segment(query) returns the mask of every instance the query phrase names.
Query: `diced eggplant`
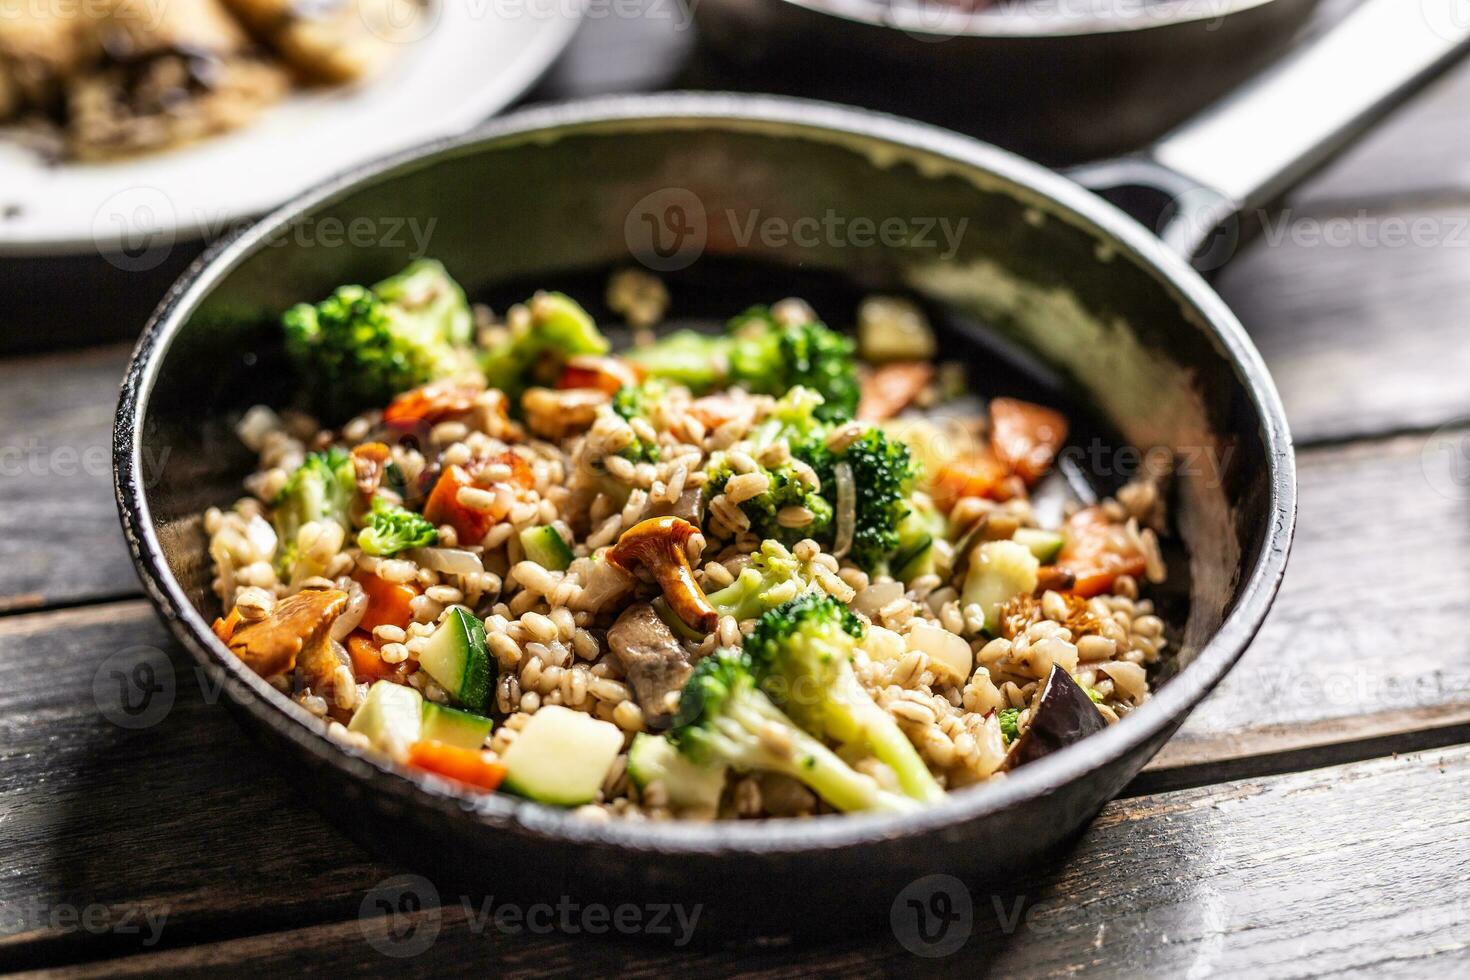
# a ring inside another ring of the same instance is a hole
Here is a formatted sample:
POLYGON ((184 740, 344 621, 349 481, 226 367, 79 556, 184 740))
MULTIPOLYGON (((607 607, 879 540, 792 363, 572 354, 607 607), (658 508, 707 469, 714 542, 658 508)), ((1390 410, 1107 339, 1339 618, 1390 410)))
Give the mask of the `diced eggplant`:
POLYGON ((1106 728, 1106 722, 1084 690, 1060 666, 1054 666, 1048 678, 1040 699, 1032 713, 1028 727, 1011 746, 1001 767, 1005 771, 1033 761, 1106 728))

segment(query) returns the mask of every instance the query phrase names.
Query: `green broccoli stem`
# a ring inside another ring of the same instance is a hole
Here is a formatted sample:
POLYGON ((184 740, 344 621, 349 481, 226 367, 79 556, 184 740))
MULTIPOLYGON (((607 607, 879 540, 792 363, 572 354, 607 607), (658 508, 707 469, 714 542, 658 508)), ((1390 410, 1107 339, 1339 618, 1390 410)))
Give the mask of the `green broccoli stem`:
POLYGON ((871 754, 893 771, 906 797, 926 803, 936 802, 944 797, 944 793, 913 745, 894 720, 874 702, 850 670, 840 670, 831 677, 829 686, 823 693, 823 704, 819 706, 826 734, 846 746, 871 754), (846 710, 832 710, 835 705, 846 710))
POLYGON ((764 584, 764 578, 756 568, 746 566, 731 584, 706 596, 722 615, 732 615, 738 622, 753 618, 763 613, 765 609, 759 598, 764 584))
POLYGON ((832 806, 842 811, 908 812, 915 807, 909 799, 884 790, 875 780, 851 768, 823 744, 797 727, 761 692, 753 690, 728 704, 714 724, 722 753, 737 768, 775 772, 787 775, 801 782, 832 806), (768 742, 786 742, 790 748, 779 750, 768 742))

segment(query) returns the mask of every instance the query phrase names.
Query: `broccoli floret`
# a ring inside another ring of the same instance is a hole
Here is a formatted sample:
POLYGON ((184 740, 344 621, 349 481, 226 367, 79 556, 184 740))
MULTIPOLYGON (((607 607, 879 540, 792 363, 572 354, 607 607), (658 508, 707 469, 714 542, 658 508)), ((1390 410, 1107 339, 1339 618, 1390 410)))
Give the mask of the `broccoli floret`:
MULTIPOLYGON (((625 386, 616 392, 611 403, 612 411, 627 421, 638 417, 650 422, 650 406, 666 396, 668 385, 657 379, 650 379, 637 385, 625 386)), ((634 441, 618 453, 633 462, 657 462, 660 457, 660 448, 657 443, 635 437, 634 441)))
POLYGON ((761 676, 763 688, 810 732, 837 742, 851 750, 875 757, 892 769, 905 795, 923 802, 935 802, 944 792, 896 722, 873 701, 856 677, 850 660, 864 629, 852 612, 825 594, 808 593, 764 614, 743 644, 761 676))
MULTIPOLYGON (((820 487, 803 480, 794 458, 788 453, 784 461, 759 469, 768 480, 768 489, 738 504, 750 521, 752 531, 764 540, 771 539, 790 545, 805 538, 830 539, 833 510, 830 500, 822 494, 820 487), (813 515, 805 524, 793 525, 781 521, 781 511, 788 507, 803 507, 813 515)), ((752 454, 756 456, 779 439, 798 444, 825 434, 828 428, 815 414, 823 403, 820 394, 798 386, 781 398, 770 413, 754 430, 747 441, 752 454)), ((723 493, 729 480, 735 473, 728 453, 719 452, 712 454, 706 469, 706 498, 723 493)))
POLYGON ((350 528, 349 510, 356 492, 356 477, 350 454, 334 446, 326 451, 307 455, 301 466, 295 470, 272 502, 274 524, 282 546, 293 546, 300 528, 308 523, 332 520, 346 529, 350 528))
POLYGON ((908 447, 898 440, 891 439, 877 428, 869 428, 838 453, 828 450, 823 433, 792 447, 793 454, 808 463, 818 475, 823 495, 836 507, 839 493, 838 467, 844 465, 850 470, 855 490, 855 522, 849 555, 856 564, 871 572, 887 569, 887 562, 900 547, 899 526, 909 512, 909 495, 913 488, 916 472, 908 447))
POLYGON ((552 384, 568 358, 579 355, 601 355, 609 350, 610 344, 599 331, 591 316, 573 299, 559 292, 539 292, 526 303, 528 317, 511 317, 504 337, 491 345, 481 356, 481 365, 490 388, 502 389, 515 403, 527 387, 533 384, 552 384))
POLYGON ((794 386, 803 386, 820 394, 824 400, 817 410, 818 417, 829 422, 850 419, 856 411, 859 396, 853 342, 820 322, 783 326, 763 307, 755 307, 731 321, 724 336, 706 335, 687 330, 675 332, 656 343, 628 352, 627 357, 644 368, 650 375, 676 381, 697 393, 737 384, 754 393, 782 395, 794 386))
POLYGON ((685 686, 669 737, 672 744, 695 765, 708 768, 727 765, 741 771, 759 771, 785 774, 803 783, 834 807, 844 811, 906 811, 914 806, 909 799, 882 789, 875 780, 852 769, 823 744, 801 729, 758 688, 748 657, 736 650, 719 650, 700 661, 685 686))
POLYGON ((286 352, 312 393, 317 411, 329 422, 337 422, 369 407, 384 405, 401 392, 437 379, 475 371, 470 345, 473 332, 472 316, 464 293, 439 262, 422 259, 370 289, 355 285, 343 286, 319 304, 298 304, 283 315, 286 352))
POLYGON ((370 555, 386 557, 411 548, 431 546, 437 542, 438 534, 433 524, 421 515, 391 503, 383 497, 374 498, 372 510, 366 517, 366 526, 358 535, 358 544, 362 551, 370 555))
MULTIPOLYGON (((821 492, 802 480, 795 466, 789 461, 774 467, 760 469, 768 481, 768 489, 738 504, 749 519, 752 531, 763 539, 774 539, 789 545, 808 537, 818 539, 829 537, 833 514, 832 506, 821 492), (803 507, 812 514, 810 521, 796 526, 783 525, 780 515, 786 507, 803 507)), ((726 453, 717 453, 712 456, 707 471, 706 493, 712 497, 723 492, 730 478, 735 475, 726 453)))
POLYGON ((998 711, 998 719, 1001 733, 1006 744, 1009 744, 1019 738, 1018 719, 1021 710, 1017 708, 1006 708, 998 711))
POLYGON ((706 596, 722 616, 731 615, 739 622, 759 617, 768 611, 816 587, 810 565, 797 559, 784 547, 772 540, 766 540, 731 584, 706 596))

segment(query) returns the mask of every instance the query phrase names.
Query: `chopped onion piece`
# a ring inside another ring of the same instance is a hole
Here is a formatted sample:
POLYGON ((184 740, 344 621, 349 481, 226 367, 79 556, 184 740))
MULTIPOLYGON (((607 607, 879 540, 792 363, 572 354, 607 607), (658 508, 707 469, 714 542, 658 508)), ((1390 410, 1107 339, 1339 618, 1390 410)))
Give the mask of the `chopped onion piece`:
POLYGON ((467 550, 430 547, 414 549, 408 556, 423 567, 443 574, 466 575, 483 572, 484 566, 480 556, 467 550))
POLYGON ((854 478, 850 464, 844 461, 837 463, 834 469, 836 482, 836 526, 833 556, 840 559, 846 556, 852 547, 855 530, 856 508, 856 490, 854 478))
POLYGON ((330 632, 331 640, 342 641, 357 628, 363 619, 369 604, 369 596, 358 583, 352 582, 349 594, 350 598, 344 611, 334 622, 330 632))

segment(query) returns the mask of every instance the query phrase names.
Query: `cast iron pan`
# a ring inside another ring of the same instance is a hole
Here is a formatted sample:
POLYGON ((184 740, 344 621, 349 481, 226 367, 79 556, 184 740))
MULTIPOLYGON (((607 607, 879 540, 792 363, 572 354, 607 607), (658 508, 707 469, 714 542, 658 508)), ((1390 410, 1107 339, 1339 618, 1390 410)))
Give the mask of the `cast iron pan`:
MULTIPOLYGON (((1185 260, 1125 214, 1073 182, 1003 151, 925 126, 867 112, 773 98, 671 95, 603 100, 517 113, 469 135, 367 167, 309 193, 203 258, 174 288, 143 335, 123 387, 116 427, 116 478, 123 524, 146 589, 172 631, 223 690, 246 730, 275 749, 283 772, 343 831, 415 868, 443 871, 504 898, 508 893, 617 902, 681 901, 705 905, 702 928, 836 927, 886 911, 904 884, 935 871, 971 877, 1031 864, 1075 834, 1141 768, 1237 659, 1263 620, 1285 567, 1295 511, 1294 462, 1282 404, 1238 321, 1185 260), (234 499, 253 462, 230 432, 237 414, 259 399, 283 404, 294 384, 280 366, 274 321, 290 303, 398 270, 412 256, 407 247, 324 248, 292 232, 326 216, 386 223, 436 219, 430 250, 478 297, 522 281, 550 287, 636 260, 663 270, 694 315, 721 313, 809 286, 834 322, 850 314, 840 291, 906 290, 944 313, 946 353, 966 357, 982 378, 995 373, 995 347, 1021 352, 1040 383, 1062 386, 1119 440, 1221 463, 1184 468, 1174 503, 1186 595, 1174 635, 1176 653, 1155 696, 1122 723, 913 816, 732 823, 592 824, 506 795, 470 796, 335 747, 306 725, 307 715, 231 657, 208 630, 216 609, 199 512, 234 499), (969 219, 953 253, 913 239, 860 243, 833 235, 809 244, 739 234, 750 214, 792 222, 830 213, 852 219, 969 219)), ((1385 57, 1315 152, 1319 156, 1463 46, 1466 36, 1421 43, 1422 24, 1401 17, 1400 0, 1379 0, 1341 43, 1371 39, 1385 57)), ((1333 116, 1286 70, 1243 97, 1333 116)), ((1241 184, 1212 192, 1180 213, 1217 215, 1241 184)), ((1167 174, 1161 157, 1134 161, 1123 169, 1132 182, 1167 174)), ((1304 146, 1276 169, 1297 174, 1311 158, 1304 146)), ((1186 249, 1207 236, 1177 233, 1186 249)))
POLYGON ((942 0, 700 0, 694 8, 701 45, 714 56, 704 71, 743 88, 753 78, 762 91, 827 99, 909 115, 965 132, 1053 165, 1096 159, 1147 145, 1272 62, 1293 43, 1321 0, 1003 0, 976 10, 942 0))

